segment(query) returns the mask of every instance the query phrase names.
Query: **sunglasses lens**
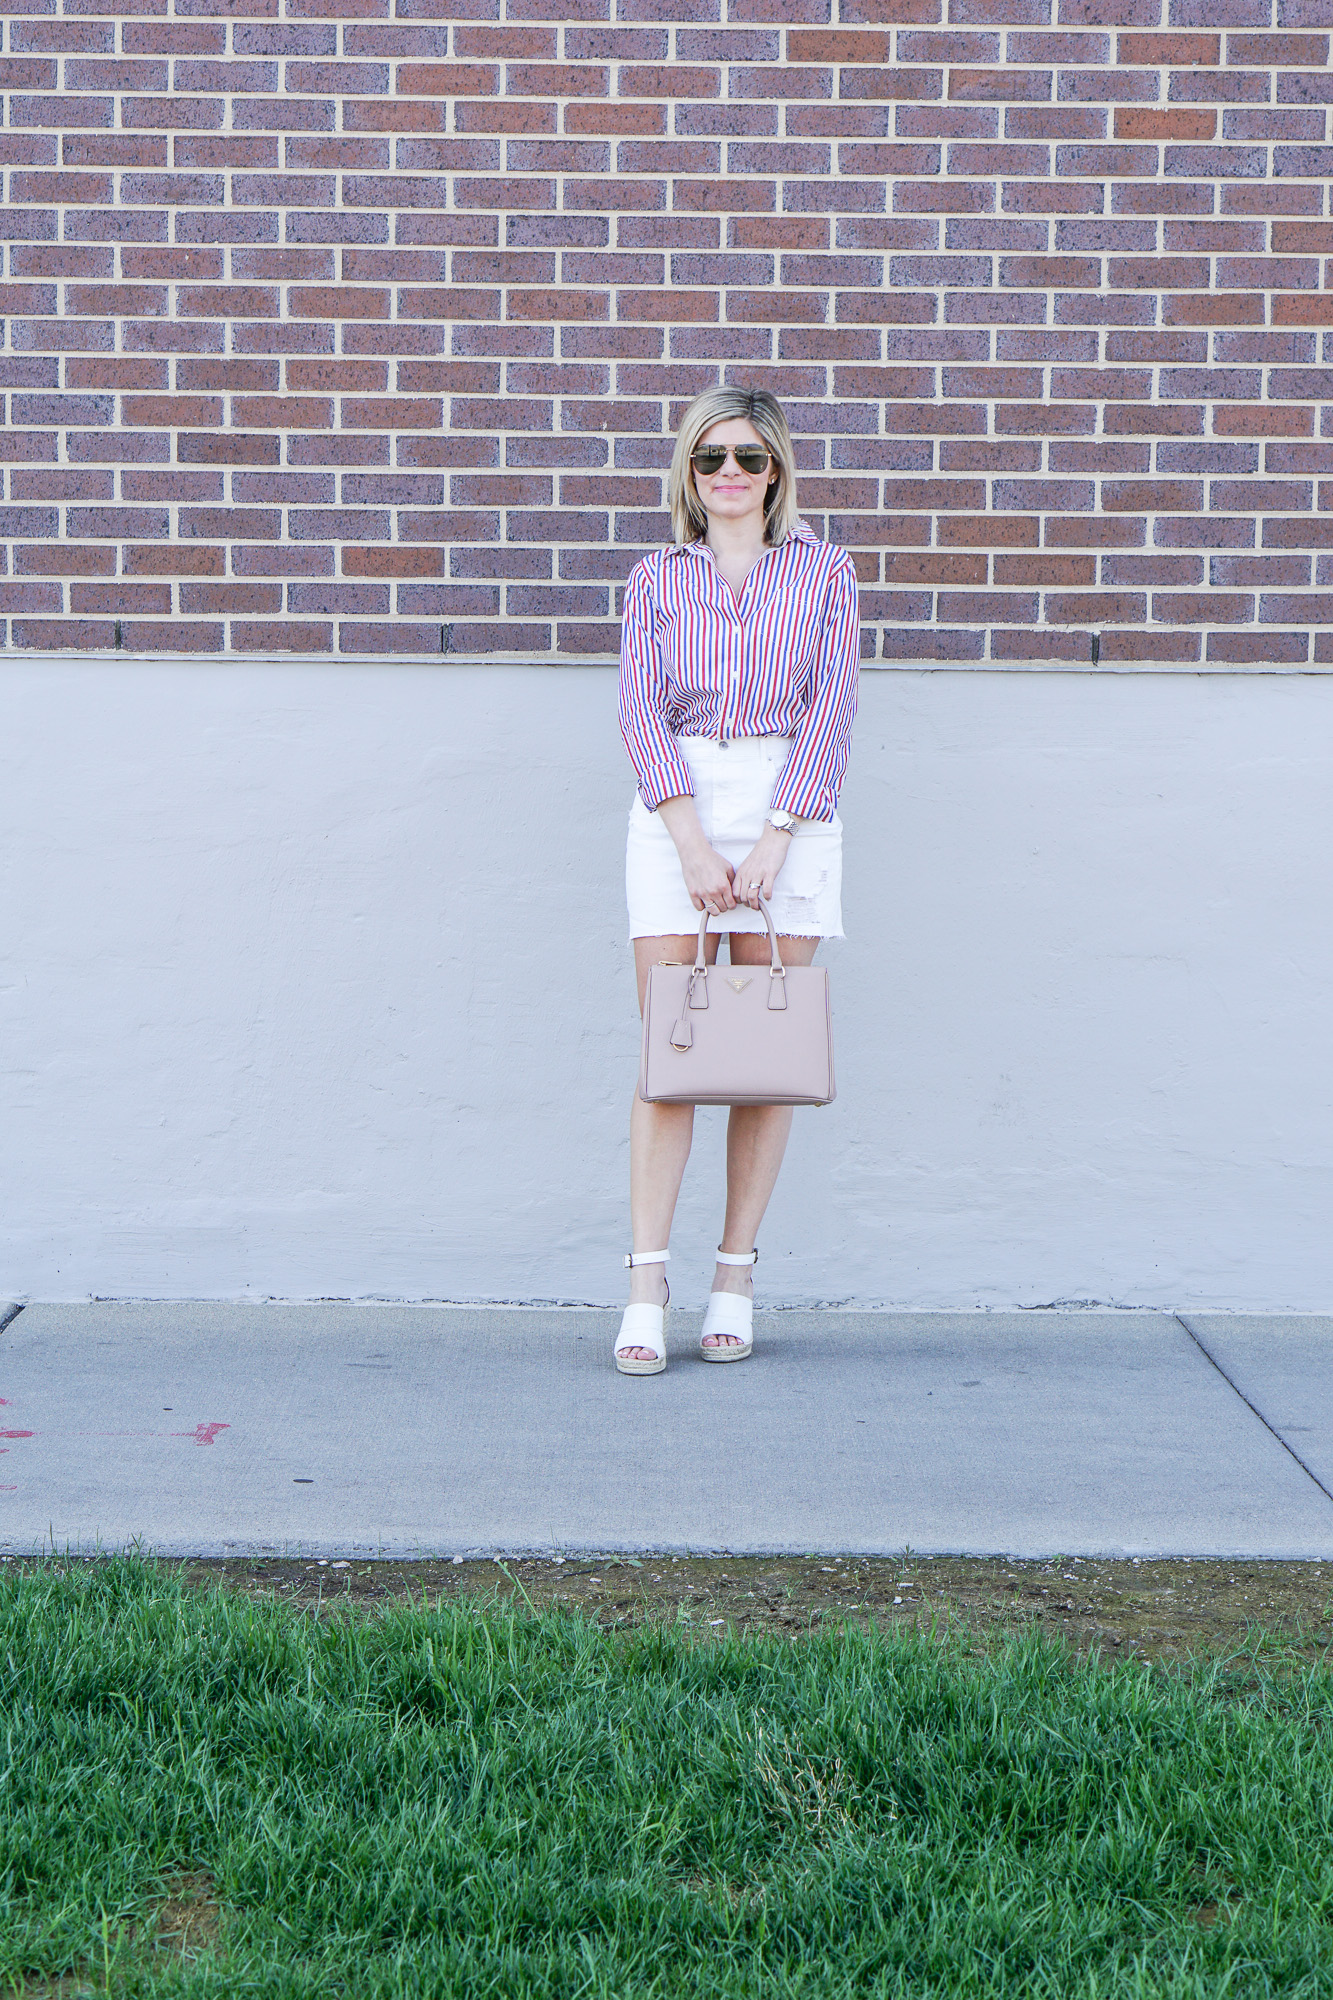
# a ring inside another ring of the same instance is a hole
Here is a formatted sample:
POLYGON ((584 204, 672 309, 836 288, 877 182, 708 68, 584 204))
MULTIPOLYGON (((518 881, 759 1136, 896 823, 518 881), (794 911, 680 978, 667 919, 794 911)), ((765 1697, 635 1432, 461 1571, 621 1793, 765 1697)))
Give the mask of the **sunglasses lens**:
MULTIPOLYGON (((752 477, 763 472, 768 464, 769 454, 762 446, 742 446, 733 450, 732 454, 739 468, 752 477)), ((703 447, 690 454, 695 471, 709 478, 722 469, 728 454, 726 448, 703 447)))

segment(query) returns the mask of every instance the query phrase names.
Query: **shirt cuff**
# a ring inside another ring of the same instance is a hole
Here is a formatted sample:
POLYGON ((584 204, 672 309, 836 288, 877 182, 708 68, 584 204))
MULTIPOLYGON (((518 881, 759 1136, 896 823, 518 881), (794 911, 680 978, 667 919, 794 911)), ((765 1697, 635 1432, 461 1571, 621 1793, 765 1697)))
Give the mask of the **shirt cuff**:
POLYGON ((665 763, 651 766, 639 774, 638 789, 647 810, 654 811, 667 799, 678 796, 693 796, 693 789, 688 770, 683 761, 677 764, 665 763))
POLYGON ((788 811, 800 820, 830 822, 836 813, 836 802, 824 787, 813 785, 786 787, 780 777, 771 800, 769 811, 788 811))

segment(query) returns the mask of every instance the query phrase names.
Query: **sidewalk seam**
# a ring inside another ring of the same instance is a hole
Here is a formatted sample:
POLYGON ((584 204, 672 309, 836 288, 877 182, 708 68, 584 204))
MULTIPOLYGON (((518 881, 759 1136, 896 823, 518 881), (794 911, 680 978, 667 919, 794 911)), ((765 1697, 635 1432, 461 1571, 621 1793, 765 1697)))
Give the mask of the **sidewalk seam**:
POLYGON ((1259 1407, 1243 1392, 1183 1315, 1177 1313, 1173 1315, 1205 1357, 1239 1398, 1252 1412, 1281 1446, 1301 1468, 1328 1500, 1333 1504, 1333 1493, 1267 1418, 1259 1407))
POLYGON ((3 1333, 24 1310, 24 1305, 20 1303, 11 1307, 8 1311, 0 1315, 0 1333, 3 1333))

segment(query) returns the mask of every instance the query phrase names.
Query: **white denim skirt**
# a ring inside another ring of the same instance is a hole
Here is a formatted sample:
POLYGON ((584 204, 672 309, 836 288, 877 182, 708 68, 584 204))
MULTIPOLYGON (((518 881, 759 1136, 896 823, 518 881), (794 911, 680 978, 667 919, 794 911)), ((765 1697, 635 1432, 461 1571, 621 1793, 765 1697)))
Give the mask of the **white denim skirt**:
MULTIPOLYGON (((709 843, 733 866, 739 866, 759 840, 778 779, 791 749, 791 738, 779 736, 733 738, 720 743, 710 737, 681 736, 676 739, 691 775, 699 818, 709 843)), ((801 821, 794 831, 770 904, 774 925, 781 934, 806 937, 841 937, 842 823, 836 814, 830 822, 801 821)), ((650 812, 636 794, 629 818, 626 864, 626 886, 631 938, 697 933, 700 916, 686 890, 676 847, 658 812, 650 812)), ((743 905, 710 919, 710 930, 765 932, 762 914, 743 905)))

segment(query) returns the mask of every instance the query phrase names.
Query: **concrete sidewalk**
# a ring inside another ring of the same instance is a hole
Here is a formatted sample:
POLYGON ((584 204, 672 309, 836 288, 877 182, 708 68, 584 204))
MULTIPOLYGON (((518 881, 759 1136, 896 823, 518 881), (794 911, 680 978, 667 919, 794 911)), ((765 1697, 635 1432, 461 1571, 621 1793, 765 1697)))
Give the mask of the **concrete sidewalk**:
POLYGON ((758 1315, 754 1359, 728 1368, 697 1360, 698 1313, 673 1316, 668 1373, 648 1380, 616 1376, 608 1358, 618 1315, 607 1311, 323 1304, 104 1304, 27 1306, 0 1333, 0 1551, 142 1548, 162 1555, 284 1553, 391 1555, 565 1551, 960 1553, 1333 1557, 1333 1319, 1101 1312, 962 1315, 784 1311, 758 1315))

